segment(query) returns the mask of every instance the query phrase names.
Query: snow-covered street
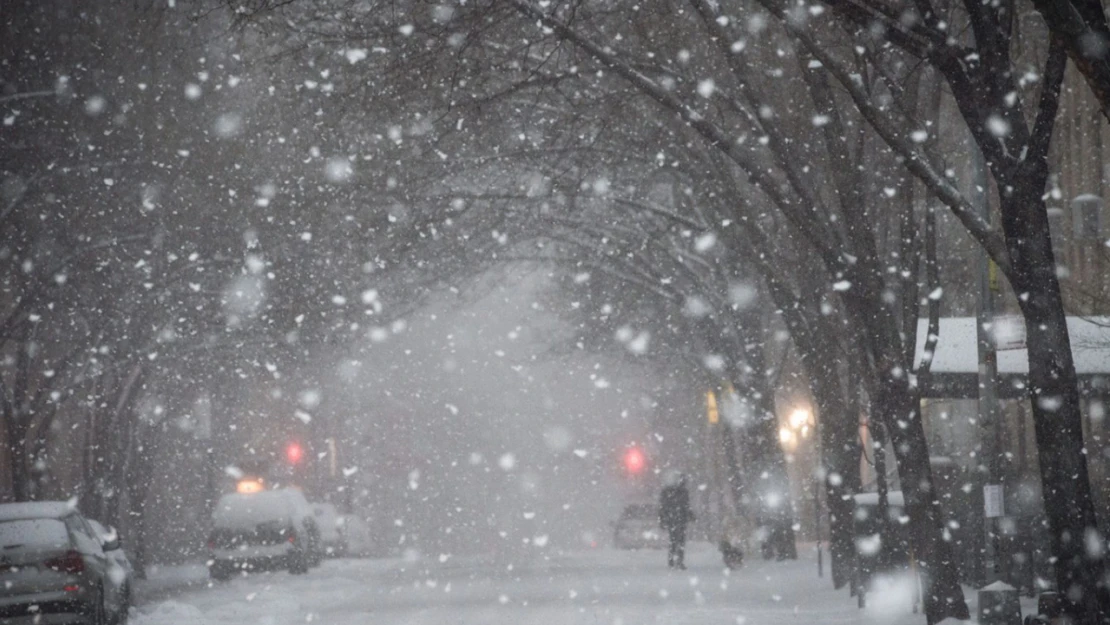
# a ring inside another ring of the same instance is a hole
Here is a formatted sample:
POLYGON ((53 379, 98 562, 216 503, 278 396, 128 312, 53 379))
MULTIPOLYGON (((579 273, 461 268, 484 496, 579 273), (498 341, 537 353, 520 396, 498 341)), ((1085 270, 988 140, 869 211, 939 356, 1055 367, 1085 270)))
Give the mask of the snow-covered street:
POLYGON ((476 558, 429 558, 415 562, 347 559, 330 561, 302 577, 284 573, 264 574, 185 592, 174 598, 138 607, 131 622, 135 625, 279 625, 311 622, 333 624, 525 624, 548 625, 599 623, 628 625, 646 623, 749 624, 924 623, 923 616, 911 613, 911 593, 895 590, 873 596, 870 607, 860 611, 845 591, 833 591, 827 579, 818 579, 812 550, 806 548, 801 559, 794 562, 749 561, 740 571, 724 572, 718 554, 707 543, 693 543, 687 571, 668 570, 663 552, 601 550, 536 558, 528 563, 496 563, 476 558))

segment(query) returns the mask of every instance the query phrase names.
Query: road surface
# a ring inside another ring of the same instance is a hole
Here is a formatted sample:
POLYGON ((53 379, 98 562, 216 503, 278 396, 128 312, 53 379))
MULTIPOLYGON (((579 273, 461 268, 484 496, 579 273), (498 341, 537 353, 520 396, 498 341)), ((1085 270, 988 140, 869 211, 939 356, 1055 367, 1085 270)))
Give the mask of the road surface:
POLYGON ((256 575, 221 584, 207 584, 136 608, 131 625, 284 625, 311 623, 334 625, 454 625, 580 625, 592 623, 638 625, 646 623, 748 625, 868 623, 923 625, 924 618, 911 612, 912 592, 910 583, 872 596, 869 608, 860 611, 845 591, 833 591, 827 577, 819 580, 809 548, 798 562, 749 561, 742 570, 724 571, 718 554, 707 544, 694 544, 688 559, 688 571, 667 570, 663 551, 626 552, 607 549, 567 554, 537 554, 527 561, 511 563, 479 558, 432 557, 414 561, 358 559, 331 560, 301 577, 282 572, 256 575))

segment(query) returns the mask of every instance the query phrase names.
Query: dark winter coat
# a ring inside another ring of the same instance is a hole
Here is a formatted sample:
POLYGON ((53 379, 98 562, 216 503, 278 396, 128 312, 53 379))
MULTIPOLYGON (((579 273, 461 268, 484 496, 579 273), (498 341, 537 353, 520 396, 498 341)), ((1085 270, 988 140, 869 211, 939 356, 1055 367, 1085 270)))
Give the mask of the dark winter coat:
POLYGON ((660 524, 662 528, 669 531, 684 528, 686 524, 694 519, 689 500, 689 494, 684 482, 663 488, 660 498, 660 524))

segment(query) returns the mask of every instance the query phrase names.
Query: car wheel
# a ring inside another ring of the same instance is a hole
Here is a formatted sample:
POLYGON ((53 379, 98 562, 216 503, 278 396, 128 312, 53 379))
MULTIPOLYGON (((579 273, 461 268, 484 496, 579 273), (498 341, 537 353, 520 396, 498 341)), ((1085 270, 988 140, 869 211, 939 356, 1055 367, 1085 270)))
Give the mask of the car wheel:
POLYGON ((105 594, 102 587, 98 589, 92 605, 87 606, 88 618, 89 622, 93 625, 110 625, 110 623, 105 603, 105 594))
POLYGON ((131 603, 131 590, 129 585, 126 585, 121 592, 120 605, 113 621, 114 625, 126 625, 129 618, 129 611, 131 603))
POLYGON ((95 620, 98 625, 110 625, 110 621, 105 603, 104 593, 101 591, 101 598, 98 611, 95 620))
POLYGON ((216 561, 212 566, 209 567, 209 574, 212 579, 219 582, 223 582, 229 580, 232 574, 231 566, 216 561))
POLYGON ((769 560, 774 557, 774 549, 769 541, 764 541, 761 545, 761 555, 764 560, 769 560))
POLYGON ((289 555, 289 562, 288 569, 289 573, 296 575, 305 574, 309 571, 309 565, 308 556, 303 553, 294 553, 289 555))

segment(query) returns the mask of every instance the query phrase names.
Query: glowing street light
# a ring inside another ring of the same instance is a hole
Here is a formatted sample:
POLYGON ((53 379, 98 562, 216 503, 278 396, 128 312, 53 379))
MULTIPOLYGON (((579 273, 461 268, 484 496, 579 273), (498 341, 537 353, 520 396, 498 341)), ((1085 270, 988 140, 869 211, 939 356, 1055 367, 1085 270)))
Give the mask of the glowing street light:
POLYGON ((784 426, 779 428, 779 437, 782 444, 789 449, 792 449, 797 443, 797 438, 793 431, 788 427, 784 426))
POLYGON ((798 408, 791 412, 786 421, 786 425, 780 427, 779 432, 780 441, 784 447, 790 450, 794 449, 801 439, 807 438, 811 431, 811 427, 813 423, 813 416, 811 411, 807 408, 798 408))
POLYGON ((809 410, 804 408, 798 408, 791 413, 788 419, 791 428, 795 430, 800 430, 805 427, 807 427, 811 420, 812 416, 809 410))

